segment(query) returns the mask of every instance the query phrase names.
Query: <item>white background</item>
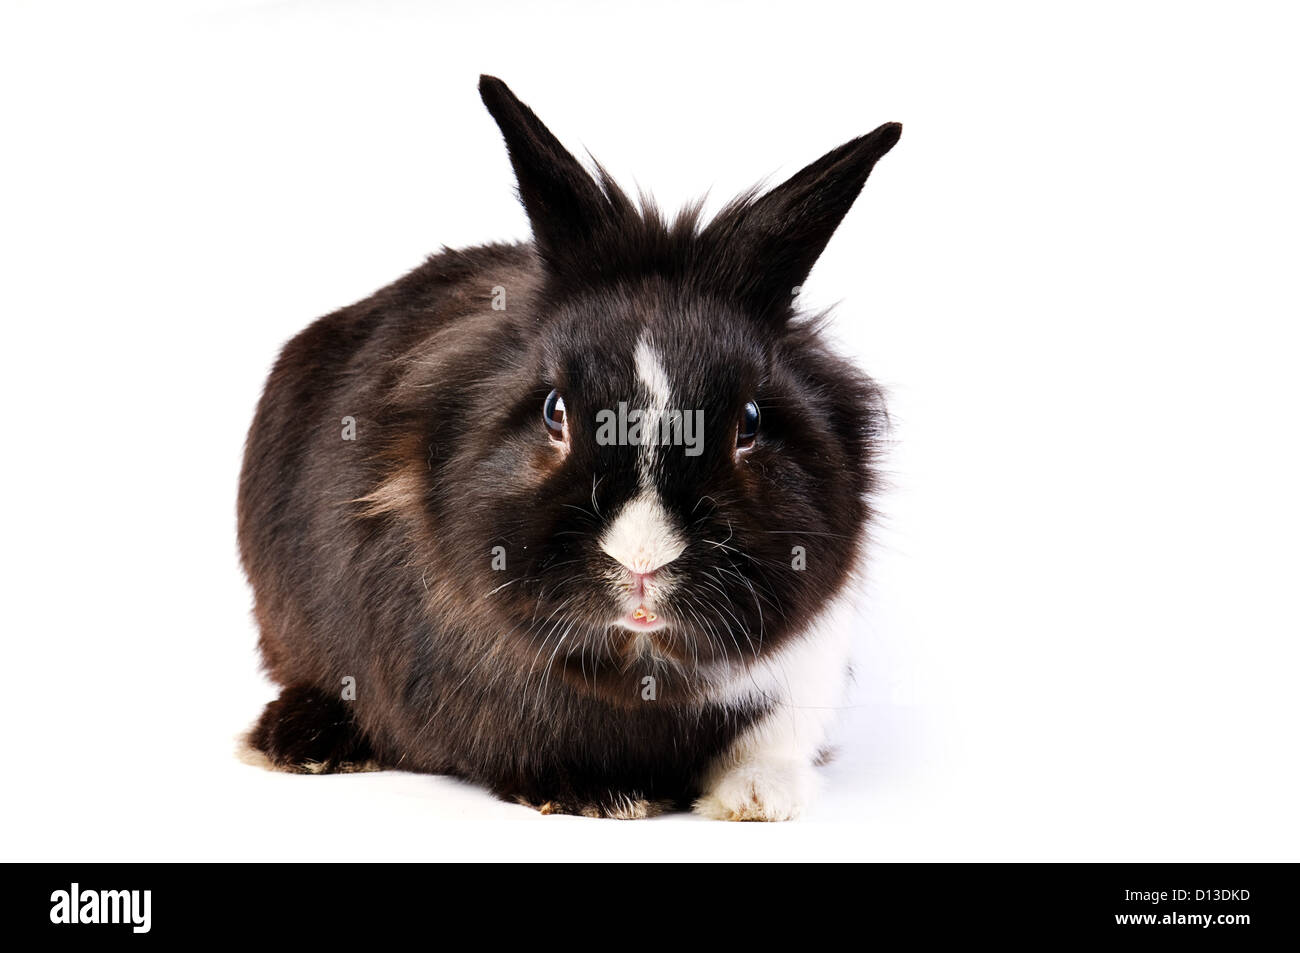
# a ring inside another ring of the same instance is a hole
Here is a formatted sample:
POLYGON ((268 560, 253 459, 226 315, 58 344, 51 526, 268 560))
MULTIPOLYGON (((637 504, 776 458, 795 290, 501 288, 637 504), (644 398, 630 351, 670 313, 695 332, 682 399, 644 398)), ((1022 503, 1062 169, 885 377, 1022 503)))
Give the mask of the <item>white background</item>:
POLYGON ((1282 4, 873 4, 658 2, 650 5, 434 3, 7 4, 0 17, 3 488, 5 772, 0 853, 5 859, 487 858, 1300 859, 1297 670, 1297 224, 1296 29, 1282 4), (808 282, 806 300, 838 307, 835 335, 891 392, 895 425, 886 513, 854 624, 863 669, 824 796, 803 820, 788 825, 723 825, 684 815, 628 824, 536 815, 453 780, 405 774, 311 777, 268 774, 233 760, 233 742, 274 692, 258 672, 249 593, 237 566, 233 507, 243 436, 277 347, 315 317, 370 294, 441 247, 527 236, 502 142, 475 91, 480 71, 501 75, 575 151, 587 148, 626 184, 647 186, 670 208, 708 190, 712 207, 757 180, 778 178, 888 119, 906 125, 808 282))

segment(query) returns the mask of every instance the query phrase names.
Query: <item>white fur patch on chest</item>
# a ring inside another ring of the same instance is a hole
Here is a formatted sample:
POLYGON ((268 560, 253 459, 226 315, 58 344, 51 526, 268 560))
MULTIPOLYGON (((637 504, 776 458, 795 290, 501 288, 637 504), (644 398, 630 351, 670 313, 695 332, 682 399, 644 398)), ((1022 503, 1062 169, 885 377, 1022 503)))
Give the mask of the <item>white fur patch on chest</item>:
POLYGON ((803 719, 825 724, 831 720, 843 702, 847 687, 850 650, 850 631, 837 620, 835 612, 827 612, 804 633, 794 636, 788 644, 743 669, 736 670, 711 682, 708 694, 710 702, 729 706, 774 705, 780 709, 802 711, 803 719))

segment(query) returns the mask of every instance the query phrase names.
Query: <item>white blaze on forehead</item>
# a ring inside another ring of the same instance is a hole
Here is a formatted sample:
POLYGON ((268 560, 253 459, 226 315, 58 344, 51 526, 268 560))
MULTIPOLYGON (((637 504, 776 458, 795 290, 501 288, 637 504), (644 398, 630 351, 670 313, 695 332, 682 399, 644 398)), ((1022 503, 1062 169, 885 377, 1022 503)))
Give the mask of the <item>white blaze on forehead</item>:
POLYGON ((643 491, 625 505, 600 539, 601 549, 631 571, 642 573, 653 572, 676 559, 686 549, 686 542, 674 528, 672 518, 661 503, 658 492, 652 489, 643 491))
POLYGON ((646 401, 642 408, 642 441, 639 457, 639 483, 644 490, 653 487, 652 474, 659 446, 659 423, 668 408, 671 390, 671 384, 662 363, 647 334, 643 333, 638 339, 634 353, 634 364, 638 379, 646 393, 646 401))
POLYGON ((648 392, 650 404, 662 410, 667 407, 671 389, 669 378, 648 336, 644 334, 638 340, 634 355, 634 362, 638 378, 648 392))
POLYGON ((668 409, 671 393, 671 383, 661 361, 648 336, 642 333, 635 347, 633 361, 638 381, 645 392, 642 410, 642 439, 638 456, 639 493, 626 503, 600 539, 601 549, 631 571, 642 573, 652 572, 676 559, 686 547, 686 542, 674 527, 673 519, 663 504, 653 479, 653 471, 659 445, 659 422, 668 409))

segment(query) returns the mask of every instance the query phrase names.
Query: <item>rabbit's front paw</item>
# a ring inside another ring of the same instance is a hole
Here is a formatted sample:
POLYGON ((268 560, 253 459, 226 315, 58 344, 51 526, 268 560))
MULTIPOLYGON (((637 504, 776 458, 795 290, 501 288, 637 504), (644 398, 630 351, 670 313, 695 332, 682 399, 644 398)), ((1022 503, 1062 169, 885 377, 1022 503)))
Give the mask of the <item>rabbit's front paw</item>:
POLYGON ((782 821, 792 819, 800 814, 814 793, 815 775, 810 765, 799 761, 782 759, 746 761, 734 766, 716 778, 694 805, 695 812, 711 819, 739 821, 782 821))

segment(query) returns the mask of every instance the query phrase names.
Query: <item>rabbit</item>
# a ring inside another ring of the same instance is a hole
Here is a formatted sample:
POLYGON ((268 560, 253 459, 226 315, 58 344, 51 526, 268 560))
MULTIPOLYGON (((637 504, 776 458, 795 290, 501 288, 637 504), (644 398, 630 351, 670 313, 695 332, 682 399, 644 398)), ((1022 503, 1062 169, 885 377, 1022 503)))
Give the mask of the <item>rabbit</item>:
POLYGON ((898 142, 902 126, 890 122, 833 150, 770 191, 750 190, 706 221, 697 202, 670 220, 644 194, 634 203, 598 163, 589 172, 500 79, 484 75, 479 93, 504 138, 533 241, 443 251, 372 297, 321 318, 288 342, 274 364, 248 434, 238 493, 238 540, 253 597, 264 669, 282 689, 245 737, 248 754, 270 768, 315 773, 388 768, 456 776, 543 813, 629 819, 687 809, 715 819, 781 821, 798 816, 813 799, 833 717, 850 678, 848 633, 822 621, 861 569, 886 419, 880 388, 823 340, 821 317, 801 312, 797 292, 878 160, 898 142))

